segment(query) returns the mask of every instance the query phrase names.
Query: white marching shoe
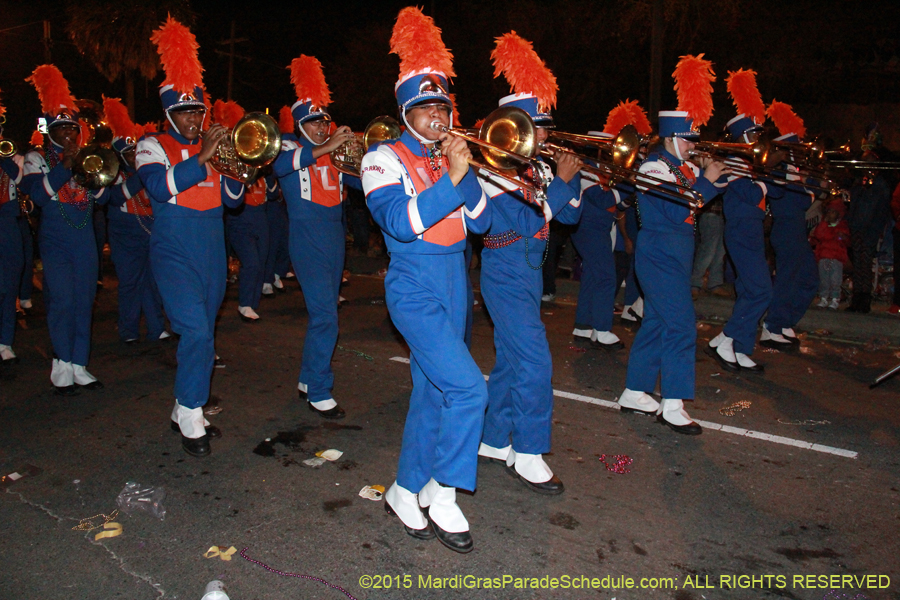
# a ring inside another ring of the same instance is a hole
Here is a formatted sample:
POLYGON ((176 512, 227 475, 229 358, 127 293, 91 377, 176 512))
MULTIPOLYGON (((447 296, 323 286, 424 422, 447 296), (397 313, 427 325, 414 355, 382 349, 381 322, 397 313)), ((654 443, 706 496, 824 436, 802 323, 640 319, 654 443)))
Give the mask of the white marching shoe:
POLYGON ((698 435, 702 433, 702 428, 692 420, 685 410, 681 399, 663 399, 660 404, 660 408, 657 414, 657 421, 668 426, 676 432, 688 435, 698 435))
POLYGON ((73 396, 79 393, 74 380, 74 367, 72 363, 63 361, 55 357, 52 362, 51 373, 50 379, 55 388, 55 394, 63 396, 73 396))
POLYGON ((659 407, 659 403, 651 396, 644 392, 632 390, 626 388, 620 396, 618 402, 621 413, 633 413, 649 415, 655 415, 659 407))
POLYGON ((260 318, 253 308, 248 306, 239 306, 238 311, 242 320, 245 322, 257 322, 260 318))
POLYGON ((817 302, 816 306, 820 308, 827 308, 829 305, 829 299, 825 298, 826 297, 821 297, 819 301, 817 302))
POLYGON ((498 448, 490 446, 482 442, 479 447, 477 456, 486 458, 496 462, 501 462, 505 463, 511 451, 511 444, 503 448, 498 448))
POLYGON ((565 489, 560 479, 553 473, 540 454, 529 454, 519 453, 511 449, 506 464, 508 473, 521 481, 530 489, 538 493, 549 495, 555 495, 563 493, 565 489))
POLYGON ((434 538, 435 536, 419 506, 417 495, 401 486, 395 481, 384 495, 386 512, 397 517, 403 522, 406 532, 412 537, 425 540, 434 538))
POLYGON ((624 349, 625 345, 619 338, 617 335, 609 331, 599 331, 594 329, 591 334, 591 348, 609 351, 614 351, 624 349))
POLYGON ((180 429, 183 450, 190 455, 201 458, 208 456, 211 452, 209 441, 211 437, 206 430, 208 423, 204 418, 202 407, 190 408, 181 405, 176 401, 170 419, 180 429))
POLYGON ((755 362, 746 354, 735 352, 735 355, 738 365, 742 371, 748 371, 756 373, 762 373, 764 370, 764 366, 755 362))
POLYGON ((0 361, 3 361, 0 364, 7 365, 18 363, 18 359, 15 353, 10 346, 0 344, 0 361))
POLYGON ((467 521, 456 501, 456 488, 444 486, 432 478, 422 489, 418 495, 418 502, 440 542, 452 550, 462 553, 470 552, 474 546, 467 521))
POLYGON ((275 291, 274 293, 273 285, 269 283, 264 283, 262 287, 262 291, 261 292, 263 296, 270 296, 274 295, 275 291))
POLYGON ((769 330, 767 325, 764 323, 760 339, 760 345, 765 347, 782 350, 791 350, 794 344, 780 333, 775 333, 769 330))
POLYGON ((721 332, 717 336, 710 341, 706 350, 706 353, 715 359, 723 369, 736 373, 739 369, 733 348, 733 339, 721 332))
POLYGON ((87 371, 85 366, 73 364, 73 379, 75 384, 87 390, 92 390, 103 389, 104 385, 95 377, 87 371))

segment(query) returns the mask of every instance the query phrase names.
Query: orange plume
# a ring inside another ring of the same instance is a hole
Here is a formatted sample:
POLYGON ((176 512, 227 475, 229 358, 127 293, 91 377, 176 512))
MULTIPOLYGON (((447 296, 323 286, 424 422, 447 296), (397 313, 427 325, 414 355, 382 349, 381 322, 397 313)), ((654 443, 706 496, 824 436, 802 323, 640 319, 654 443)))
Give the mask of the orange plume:
POLYGON ((443 73, 448 78, 456 77, 452 65, 453 55, 445 46, 441 38, 441 30, 434 23, 433 19, 424 15, 418 7, 406 7, 399 12, 390 41, 390 53, 396 53, 400 58, 400 68, 401 78, 409 74, 427 69, 443 73))
POLYGON ((796 134, 802 140, 806 134, 806 129, 803 120, 797 115, 793 111, 792 107, 787 104, 773 99, 766 113, 772 120, 779 131, 780 135, 796 134))
POLYGON ((674 88, 677 94, 678 100, 677 110, 687 111, 695 127, 706 125, 713 114, 712 90, 712 84, 716 79, 712 62, 703 59, 703 53, 696 56, 688 55, 680 57, 673 74, 676 83, 674 88))
POLYGON ((294 133, 294 120, 290 109, 288 106, 284 106, 280 109, 278 122, 279 128, 282 134, 289 133, 294 133))
POLYGON ((611 110, 603 130, 605 133, 616 135, 627 125, 633 125, 640 135, 649 135, 652 131, 652 127, 645 112, 639 105, 637 100, 634 101, 626 100, 611 110))
POLYGON ((222 125, 228 129, 232 129, 245 114, 244 109, 234 101, 222 101, 221 99, 214 102, 213 107, 213 121, 222 125))
POLYGON ((310 56, 302 55, 292 61, 290 67, 291 75, 290 79, 295 88, 297 99, 303 101, 310 100, 313 105, 322 108, 327 107, 331 102, 331 96, 324 75, 320 61, 310 56))
POLYGON ((59 112, 61 105, 73 112, 77 112, 75 99, 69 90, 69 86, 67 81, 56 66, 48 64, 39 66, 35 69, 31 76, 24 81, 34 84, 39 96, 43 113, 55 115, 59 112))
POLYGON ((558 88, 554 75, 533 49, 532 43, 518 36, 514 30, 497 38, 495 48, 490 55, 495 68, 494 75, 495 79, 502 73, 509 83, 514 93, 532 94, 538 98, 538 109, 542 112, 547 112, 556 106, 556 95, 558 88))
POLYGON ((142 125, 143 134, 154 133, 158 132, 157 124, 154 122, 149 122, 142 125))
POLYGON ((30 141, 30 145, 33 147, 41 147, 44 142, 44 136, 41 132, 36 129, 32 134, 30 141))
POLYGON ((158 29, 153 32, 150 39, 157 47, 162 65, 166 75, 162 85, 172 85, 175 91, 179 93, 192 93, 195 86, 202 86, 202 75, 203 69, 198 59, 198 53, 199 45, 190 30, 169 15, 165 23, 158 29))
POLYGON ((139 139, 143 133, 143 128, 131 121, 126 108, 119 98, 108 98, 103 95, 103 107, 106 120, 115 137, 125 138, 130 137, 135 139, 139 139))
POLYGON ((762 125, 766 117, 766 109, 757 86, 756 77, 756 71, 740 69, 733 72, 729 71, 729 76, 726 80, 727 89, 732 98, 738 113, 749 117, 758 125, 762 125))
POLYGON ((0 117, 2 117, 4 116, 6 112, 6 108, 0 102, 0 117))

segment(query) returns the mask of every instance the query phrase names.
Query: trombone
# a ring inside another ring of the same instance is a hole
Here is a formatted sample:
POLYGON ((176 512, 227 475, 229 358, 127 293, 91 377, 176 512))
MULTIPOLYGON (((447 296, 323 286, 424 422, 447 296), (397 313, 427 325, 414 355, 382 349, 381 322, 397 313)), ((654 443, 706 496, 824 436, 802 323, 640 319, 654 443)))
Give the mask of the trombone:
POLYGON ((703 204, 704 200, 701 194, 692 188, 642 173, 632 168, 638 156, 642 139, 634 127, 629 125, 622 129, 615 139, 553 131, 549 133, 547 142, 542 145, 542 151, 549 155, 554 152, 562 152, 571 154, 584 161, 582 171, 609 178, 611 184, 626 182, 636 187, 641 183, 654 186, 653 192, 685 203, 693 209, 699 209, 703 204), (591 157, 555 143, 552 140, 571 143, 587 147, 598 147, 597 157, 591 157), (604 152, 611 156, 610 160, 603 157, 604 152))
POLYGON ((488 172, 534 195, 543 203, 546 197, 545 185, 534 159, 538 152, 534 122, 524 110, 514 107, 501 107, 488 114, 476 136, 470 130, 450 128, 437 121, 431 122, 430 126, 432 130, 453 135, 479 147, 486 162, 469 159, 468 163, 475 168, 488 172), (527 181, 517 178, 506 173, 523 165, 535 167, 533 180, 527 181))

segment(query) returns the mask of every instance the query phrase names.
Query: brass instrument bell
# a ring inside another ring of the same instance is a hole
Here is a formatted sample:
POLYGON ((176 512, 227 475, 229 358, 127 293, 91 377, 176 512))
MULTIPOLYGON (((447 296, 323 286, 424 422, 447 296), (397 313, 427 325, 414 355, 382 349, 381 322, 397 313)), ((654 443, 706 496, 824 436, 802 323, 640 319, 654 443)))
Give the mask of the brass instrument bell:
POLYGON ((246 114, 220 143, 214 156, 210 162, 213 169, 222 174, 246 184, 255 180, 258 170, 274 161, 281 150, 282 138, 277 124, 271 116, 260 112, 252 112, 246 114))

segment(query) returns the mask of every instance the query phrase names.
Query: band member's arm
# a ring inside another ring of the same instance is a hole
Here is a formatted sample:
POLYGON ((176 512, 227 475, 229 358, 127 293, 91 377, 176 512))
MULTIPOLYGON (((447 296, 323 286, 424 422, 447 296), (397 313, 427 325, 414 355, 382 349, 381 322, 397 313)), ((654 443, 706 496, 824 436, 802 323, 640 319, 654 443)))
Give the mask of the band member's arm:
MULTIPOLYGON (((167 202, 176 195, 206 180, 208 173, 206 166, 201 166, 197 155, 170 167, 167 158, 161 144, 155 138, 147 137, 138 142, 135 161, 139 177, 148 193, 153 200, 161 203, 167 202)), ((218 173, 211 176, 219 177, 218 173)))
MULTIPOLYGON (((640 166, 639 172, 653 177, 663 182, 654 181, 650 182, 638 178, 638 190, 645 196, 653 196, 661 201, 656 203, 658 210, 674 223, 681 225, 690 213, 690 209, 688 205, 689 198, 685 196, 685 200, 683 204, 668 196, 654 193, 654 187, 664 188, 671 192, 677 192, 676 187, 666 185, 670 183, 674 184, 678 181, 667 165, 659 161, 647 160, 640 166)), ((704 203, 707 203, 720 193, 720 189, 708 179, 704 175, 696 166, 690 166, 697 178, 690 188, 702 194, 704 203)))
POLYGON ((116 207, 121 207, 128 200, 140 192, 144 188, 139 176, 130 176, 127 180, 109 187, 108 193, 109 197, 107 202, 109 206, 116 207))
POLYGON ((22 180, 22 188, 29 196, 36 205, 42 207, 46 206, 57 193, 73 176, 72 171, 61 162, 52 169, 48 169, 47 165, 40 153, 33 151, 26 155, 24 165, 24 174, 22 180))
POLYGON ((311 149, 291 140, 284 140, 282 144, 282 149, 273 163, 273 171, 277 177, 284 177, 295 171, 307 168, 312 165, 315 164, 316 160, 311 149))
POLYGON ((0 167, 17 186, 21 183, 23 175, 24 157, 18 154, 0 160, 0 167))
POLYGON ((243 204, 246 187, 241 182, 221 174, 221 197, 224 204, 230 208, 236 208, 243 204))
POLYGON ((363 192, 361 178, 355 176, 344 174, 343 173, 340 175, 343 185, 363 192))
POLYGON ((367 153, 362 162, 362 184, 372 216, 385 232, 401 242, 410 242, 465 203, 467 211, 477 213, 475 219, 482 216, 478 209, 483 199, 486 208, 486 197, 471 168, 456 187, 448 174, 444 174, 432 187, 418 194, 404 185, 404 167, 388 147, 381 147, 377 150, 367 153))

